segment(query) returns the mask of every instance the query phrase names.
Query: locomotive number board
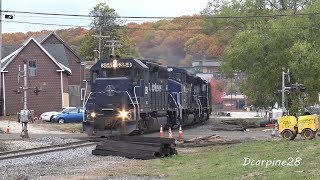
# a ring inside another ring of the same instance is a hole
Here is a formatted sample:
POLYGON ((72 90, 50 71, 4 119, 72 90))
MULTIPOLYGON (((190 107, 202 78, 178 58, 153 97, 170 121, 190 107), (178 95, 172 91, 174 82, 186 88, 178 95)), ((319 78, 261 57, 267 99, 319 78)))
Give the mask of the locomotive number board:
POLYGON ((130 68, 132 67, 132 63, 130 62, 120 62, 114 63, 110 62, 112 63, 101 63, 101 68, 130 68))

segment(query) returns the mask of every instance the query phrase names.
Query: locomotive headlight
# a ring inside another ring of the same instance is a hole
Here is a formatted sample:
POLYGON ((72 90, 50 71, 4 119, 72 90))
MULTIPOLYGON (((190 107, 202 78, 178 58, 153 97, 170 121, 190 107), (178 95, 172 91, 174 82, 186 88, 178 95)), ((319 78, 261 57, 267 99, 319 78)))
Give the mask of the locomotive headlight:
POLYGON ((113 60, 112 68, 113 66, 113 68, 117 68, 118 67, 117 60, 113 60))
POLYGON ((119 117, 123 119, 129 118, 129 112, 127 111, 123 110, 119 112, 119 117))
POLYGON ((94 118, 96 117, 96 113, 95 112, 91 112, 90 115, 93 119, 94 118))

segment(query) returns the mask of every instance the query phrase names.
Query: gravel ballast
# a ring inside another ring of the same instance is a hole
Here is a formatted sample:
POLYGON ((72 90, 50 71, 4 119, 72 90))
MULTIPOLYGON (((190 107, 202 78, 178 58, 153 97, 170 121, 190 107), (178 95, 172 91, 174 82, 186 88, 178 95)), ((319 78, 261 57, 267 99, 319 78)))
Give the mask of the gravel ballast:
MULTIPOLYGON (((54 152, 13 159, 4 160, 0 160, 0 180, 31 179, 105 179, 105 173, 109 170, 117 171, 117 167, 125 165, 127 167, 132 165, 139 160, 131 160, 126 158, 110 156, 95 156, 91 154, 92 151, 95 147, 95 145, 91 146, 54 152)), ((74 139, 63 139, 58 137, 48 136, 35 139, 17 140, 4 142, 6 145, 8 151, 18 150, 44 146, 57 145, 67 143, 75 142, 80 140, 74 139)), ((129 177, 118 178, 121 179, 144 179, 141 177, 129 177)))
POLYGON ((12 159, 8 160, 4 160, 0 161, 0 180, 17 179, 68 179, 74 176, 81 178, 88 176, 88 177, 92 177, 97 176, 97 172, 106 171, 120 165, 124 163, 127 165, 133 163, 138 160, 132 160, 120 157, 106 156, 93 156, 91 153, 95 146, 91 146, 89 147, 79 148, 71 150, 67 150, 44 154, 29 157, 12 159))

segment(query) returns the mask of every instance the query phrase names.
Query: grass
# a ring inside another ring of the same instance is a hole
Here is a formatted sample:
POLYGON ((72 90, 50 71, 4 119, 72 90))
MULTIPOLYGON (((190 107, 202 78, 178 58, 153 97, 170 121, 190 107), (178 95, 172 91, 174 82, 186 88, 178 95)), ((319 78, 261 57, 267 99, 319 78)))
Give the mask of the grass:
POLYGON ((145 169, 138 172, 134 175, 142 176, 159 177, 165 177, 169 179, 318 179, 320 174, 318 162, 320 162, 320 141, 318 140, 307 141, 299 140, 287 142, 288 141, 253 141, 235 145, 210 147, 191 154, 191 153, 184 154, 173 157, 152 160, 147 162, 145 169), (300 165, 296 166, 270 166, 266 168, 265 163, 264 166, 243 166, 245 157, 255 160, 284 160, 288 161, 290 157, 302 159, 300 165))

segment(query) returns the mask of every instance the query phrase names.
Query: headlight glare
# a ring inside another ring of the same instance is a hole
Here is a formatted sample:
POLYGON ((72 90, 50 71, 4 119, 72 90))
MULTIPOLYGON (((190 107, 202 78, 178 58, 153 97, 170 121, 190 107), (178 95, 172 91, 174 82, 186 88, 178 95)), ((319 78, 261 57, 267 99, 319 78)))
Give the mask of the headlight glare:
POLYGON ((94 118, 96 117, 96 113, 95 112, 91 112, 90 115, 93 119, 94 118))
POLYGON ((119 112, 119 117, 123 119, 129 118, 129 112, 127 111, 123 110, 119 112))

